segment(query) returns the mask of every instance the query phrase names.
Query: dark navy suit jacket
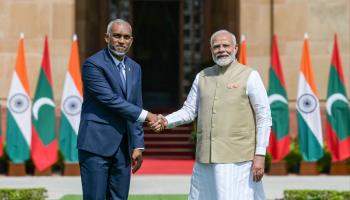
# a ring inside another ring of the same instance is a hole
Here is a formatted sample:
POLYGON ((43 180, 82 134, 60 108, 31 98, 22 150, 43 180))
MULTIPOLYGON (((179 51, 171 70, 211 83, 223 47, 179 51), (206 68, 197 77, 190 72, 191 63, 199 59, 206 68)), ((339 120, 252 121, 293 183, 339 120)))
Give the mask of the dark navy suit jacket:
POLYGON ((141 68, 137 63, 130 58, 125 56, 124 60, 126 76, 126 93, 122 88, 122 81, 118 70, 113 61, 108 49, 103 49, 87 59, 84 63, 82 68, 83 90, 84 99, 82 107, 81 120, 79 129, 77 146, 79 150, 83 150, 103 156, 112 156, 117 150, 123 136, 128 137, 129 153, 136 148, 144 148, 144 136, 142 123, 136 122, 142 110, 141 68))

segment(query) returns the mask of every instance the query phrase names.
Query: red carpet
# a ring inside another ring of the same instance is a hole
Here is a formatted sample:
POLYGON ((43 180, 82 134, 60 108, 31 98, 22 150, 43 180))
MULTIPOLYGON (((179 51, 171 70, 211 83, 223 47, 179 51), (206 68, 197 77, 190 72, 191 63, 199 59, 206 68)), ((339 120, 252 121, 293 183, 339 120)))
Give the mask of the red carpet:
POLYGON ((180 175, 184 174, 185 175, 189 175, 192 173, 192 169, 194 164, 194 160, 174 160, 154 159, 144 159, 141 168, 135 175, 165 175, 163 174, 170 175, 180 175))

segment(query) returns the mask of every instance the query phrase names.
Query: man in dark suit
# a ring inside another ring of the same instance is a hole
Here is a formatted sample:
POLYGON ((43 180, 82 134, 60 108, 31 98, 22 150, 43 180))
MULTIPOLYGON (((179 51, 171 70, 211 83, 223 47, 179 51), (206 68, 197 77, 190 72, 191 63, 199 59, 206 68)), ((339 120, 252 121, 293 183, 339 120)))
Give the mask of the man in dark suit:
POLYGON ((79 129, 77 146, 79 151, 79 160, 84 200, 126 200, 128 196, 130 182, 131 166, 133 174, 139 169, 142 163, 142 151, 144 148, 144 136, 142 123, 145 121, 150 122, 157 120, 157 116, 142 109, 141 76, 141 66, 126 55, 133 41, 132 33, 132 29, 129 23, 120 19, 112 20, 108 25, 105 40, 108 47, 98 52, 90 57, 84 62, 82 70, 83 88, 84 98, 82 107, 81 120, 79 129))

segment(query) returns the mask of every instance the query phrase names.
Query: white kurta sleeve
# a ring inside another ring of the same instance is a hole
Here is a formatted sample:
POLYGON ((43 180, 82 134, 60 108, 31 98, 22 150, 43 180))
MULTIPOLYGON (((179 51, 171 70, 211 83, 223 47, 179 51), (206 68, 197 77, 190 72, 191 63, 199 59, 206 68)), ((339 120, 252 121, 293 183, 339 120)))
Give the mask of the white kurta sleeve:
POLYGON ((253 71, 248 78, 246 92, 249 98, 251 104, 255 113, 256 123, 256 150, 255 155, 266 155, 266 149, 268 145, 269 141, 269 137, 272 124, 272 121, 270 108, 267 93, 263 83, 257 71, 253 71))
POLYGON ((198 105, 199 98, 198 97, 198 74, 197 74, 190 91, 188 96, 182 108, 181 109, 166 116, 166 118, 168 122, 167 128, 173 128, 180 125, 189 123, 191 122, 197 117, 198 105))

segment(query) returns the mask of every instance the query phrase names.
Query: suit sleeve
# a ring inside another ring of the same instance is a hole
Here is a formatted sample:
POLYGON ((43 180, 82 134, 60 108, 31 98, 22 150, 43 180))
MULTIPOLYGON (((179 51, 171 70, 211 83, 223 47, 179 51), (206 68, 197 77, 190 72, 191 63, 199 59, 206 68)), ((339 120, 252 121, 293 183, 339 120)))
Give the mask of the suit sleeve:
MULTIPOLYGON (((144 137, 143 124, 140 122, 134 122, 135 128, 133 133, 132 131, 133 143, 133 147, 134 149, 139 148, 144 148, 144 137)), ((139 74, 138 84, 139 82, 137 89, 138 87, 137 96, 136 105, 141 108, 143 107, 142 92, 142 83, 141 70, 139 66, 139 68, 140 70, 138 76, 139 74)))
POLYGON ((110 109, 115 114, 132 122, 136 122, 142 110, 141 108, 130 103, 124 100, 121 96, 114 92, 105 77, 104 72, 102 68, 90 62, 85 62, 83 66, 82 73, 82 77, 84 86, 87 92, 94 96, 97 100, 110 109))

